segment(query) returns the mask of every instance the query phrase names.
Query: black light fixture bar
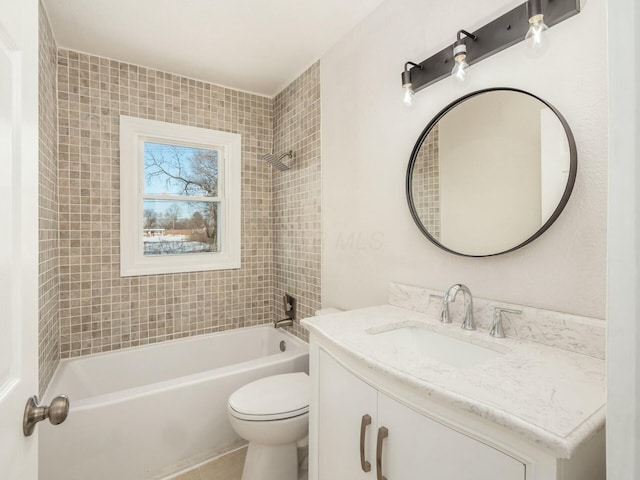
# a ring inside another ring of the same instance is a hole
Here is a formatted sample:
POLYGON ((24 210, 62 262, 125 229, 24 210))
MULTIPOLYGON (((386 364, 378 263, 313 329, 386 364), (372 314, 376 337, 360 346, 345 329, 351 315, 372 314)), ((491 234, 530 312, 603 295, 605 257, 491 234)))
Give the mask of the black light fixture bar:
MULTIPOLYGON (((529 28, 529 14, 526 2, 508 12, 473 32, 476 37, 475 41, 470 38, 466 43, 467 49, 467 63, 472 65, 523 40, 529 28)), ((451 75, 451 70, 454 64, 453 49, 454 43, 410 69, 411 82, 414 93, 451 75)), ((571 17, 580 12, 580 0, 533 0, 537 7, 541 7, 544 14, 544 22, 550 27, 571 17)))

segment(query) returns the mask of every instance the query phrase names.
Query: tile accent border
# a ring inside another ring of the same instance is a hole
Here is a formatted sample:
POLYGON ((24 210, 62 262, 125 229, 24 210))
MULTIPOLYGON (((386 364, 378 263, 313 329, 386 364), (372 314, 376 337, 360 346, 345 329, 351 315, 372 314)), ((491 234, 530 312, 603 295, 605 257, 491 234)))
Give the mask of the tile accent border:
MULTIPOLYGON (((494 306, 522 310, 521 314, 506 313, 503 318, 504 331, 507 336, 538 343, 601 359, 605 358, 606 325, 604 320, 590 317, 580 316, 498 301, 474 297, 474 316, 479 329, 490 330, 493 319, 494 306)), ((389 304, 437 317, 441 309, 444 292, 391 282, 389 290, 389 304)), ((463 312, 463 302, 459 300, 450 304, 450 310, 454 322, 459 322, 463 312)))

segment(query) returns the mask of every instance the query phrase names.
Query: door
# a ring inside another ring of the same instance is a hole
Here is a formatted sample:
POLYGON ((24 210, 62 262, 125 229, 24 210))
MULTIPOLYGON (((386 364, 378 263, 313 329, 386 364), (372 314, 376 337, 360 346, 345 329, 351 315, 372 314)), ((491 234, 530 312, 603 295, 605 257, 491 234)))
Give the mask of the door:
POLYGON ((320 351, 318 406, 318 480, 361 480, 375 478, 375 435, 376 429, 377 395, 376 390, 349 372, 323 350, 320 351), (359 448, 363 442, 363 449, 359 448))
POLYGON ((432 420, 414 411, 381 393, 378 393, 378 424, 380 428, 387 427, 387 436, 383 438, 381 443, 382 473, 388 480, 407 480, 429 478, 446 480, 525 480, 525 466, 520 462, 497 450, 432 420))
POLYGON ((38 371, 38 129, 38 0, 0 0, 0 252, 0 478, 8 480, 37 480, 37 434, 26 438, 22 431, 22 418, 27 398, 37 393, 38 371))

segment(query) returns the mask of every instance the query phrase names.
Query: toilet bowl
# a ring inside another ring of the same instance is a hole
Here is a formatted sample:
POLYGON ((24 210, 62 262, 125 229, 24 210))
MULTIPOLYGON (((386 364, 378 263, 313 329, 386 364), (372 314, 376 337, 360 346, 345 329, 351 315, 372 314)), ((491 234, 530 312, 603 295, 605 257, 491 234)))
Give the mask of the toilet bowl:
POLYGON ((308 418, 310 387, 309 376, 305 373, 298 372, 267 377, 245 385, 231 395, 228 404, 228 413, 231 424, 238 435, 249 442, 243 473, 242 480, 298 480, 297 443, 308 435, 308 418))

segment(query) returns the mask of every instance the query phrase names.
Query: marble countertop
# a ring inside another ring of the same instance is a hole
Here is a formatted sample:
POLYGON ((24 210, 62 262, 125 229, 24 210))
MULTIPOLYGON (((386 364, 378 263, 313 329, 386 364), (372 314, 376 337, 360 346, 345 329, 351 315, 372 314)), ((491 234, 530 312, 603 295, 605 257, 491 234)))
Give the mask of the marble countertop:
POLYGON ((448 406, 474 414, 524 436, 529 441, 547 448, 560 458, 569 458, 578 446, 604 427, 606 394, 605 367, 604 360, 536 343, 511 338, 499 339, 490 337, 487 330, 463 331, 458 321, 444 326, 433 316, 390 305, 384 305, 305 319, 301 322, 312 334, 316 334, 346 354, 378 372, 383 373, 437 401, 444 401, 448 406), (499 351, 504 354, 469 367, 455 367, 431 359, 426 355, 418 355, 402 345, 384 341, 370 333, 397 324, 423 327, 433 331, 499 351))

